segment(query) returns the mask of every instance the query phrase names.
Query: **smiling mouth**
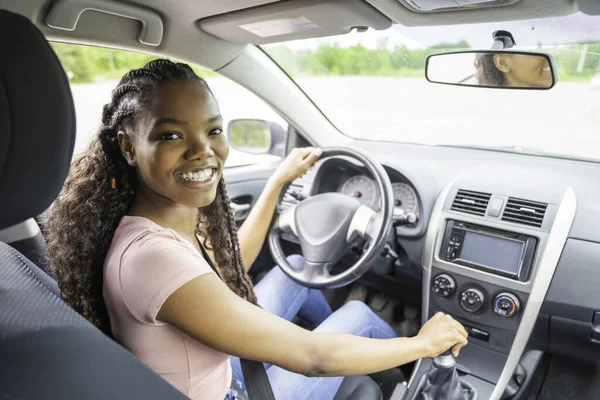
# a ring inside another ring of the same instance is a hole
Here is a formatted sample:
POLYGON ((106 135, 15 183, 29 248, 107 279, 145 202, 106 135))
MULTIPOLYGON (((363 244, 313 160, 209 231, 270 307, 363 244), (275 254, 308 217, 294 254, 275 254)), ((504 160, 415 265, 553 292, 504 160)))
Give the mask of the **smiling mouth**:
POLYGON ((545 73, 550 73, 551 69, 550 71, 550 66, 545 66, 547 67, 542 68, 542 72, 545 73))
POLYGON ((182 173, 176 175, 178 179, 184 181, 193 182, 197 182, 201 183, 204 182, 209 182, 215 175, 217 171, 215 168, 207 168, 198 171, 182 173))

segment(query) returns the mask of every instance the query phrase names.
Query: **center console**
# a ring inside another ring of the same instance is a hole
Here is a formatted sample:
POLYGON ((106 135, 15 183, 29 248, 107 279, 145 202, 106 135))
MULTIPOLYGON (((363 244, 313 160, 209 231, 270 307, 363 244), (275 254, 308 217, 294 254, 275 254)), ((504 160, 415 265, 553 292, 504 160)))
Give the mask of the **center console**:
POLYGON ((488 272, 497 275, 523 282, 528 280, 532 265, 538 240, 536 237, 505 230, 494 229, 485 225, 475 224, 448 219, 442 243, 442 248, 439 257, 445 261, 488 272))
MULTIPOLYGON (((482 400, 499 400, 515 381, 515 371, 519 372, 539 315, 539 311, 551 281, 575 214, 575 196, 570 187, 559 201, 544 203, 517 198, 490 190, 483 191, 465 190, 454 183, 445 188, 440 195, 433 209, 427 235, 424 259, 423 290, 423 323, 440 311, 451 315, 465 326, 469 334, 469 343, 461 352, 456 361, 464 379, 477 389, 482 400)), ((406 399, 413 398, 415 384, 429 369, 432 360, 420 360, 409 382, 406 399)))

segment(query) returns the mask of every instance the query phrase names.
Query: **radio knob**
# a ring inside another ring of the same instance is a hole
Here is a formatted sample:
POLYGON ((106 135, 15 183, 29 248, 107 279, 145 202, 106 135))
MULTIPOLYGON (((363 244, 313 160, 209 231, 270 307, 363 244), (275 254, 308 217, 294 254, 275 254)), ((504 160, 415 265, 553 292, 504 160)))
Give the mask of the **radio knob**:
POLYGON ((475 313, 480 311, 484 307, 485 303, 485 298, 484 294, 480 291, 474 288, 470 288, 461 293, 460 303, 463 309, 471 313, 475 313))
POLYGON ((494 311, 500 316, 505 318, 509 318, 513 316, 519 312, 521 306, 518 297, 508 292, 504 292, 499 294, 494 301, 494 311))
POLYGON ((432 284, 432 288, 434 292, 439 296, 445 298, 450 297, 455 292, 456 288, 456 283, 454 279, 450 275, 446 274, 440 274, 435 277, 432 284))

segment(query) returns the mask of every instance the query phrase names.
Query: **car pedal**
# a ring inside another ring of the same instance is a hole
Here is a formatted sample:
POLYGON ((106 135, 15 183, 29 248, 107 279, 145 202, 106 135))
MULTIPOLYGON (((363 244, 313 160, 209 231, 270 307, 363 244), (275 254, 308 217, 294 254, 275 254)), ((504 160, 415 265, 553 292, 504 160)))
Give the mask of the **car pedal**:
POLYGON ((388 303, 388 299, 386 295, 384 293, 378 292, 373 295, 370 300, 368 304, 374 311, 378 312, 382 312, 388 303))
POLYGON ((351 301, 355 300, 363 302, 366 302, 368 294, 368 290, 366 286, 359 284, 354 284, 352 288, 346 298, 343 304, 345 304, 351 301))
POLYGON ((420 310, 418 308, 405 304, 404 309, 404 318, 406 319, 413 320, 418 318, 420 310))

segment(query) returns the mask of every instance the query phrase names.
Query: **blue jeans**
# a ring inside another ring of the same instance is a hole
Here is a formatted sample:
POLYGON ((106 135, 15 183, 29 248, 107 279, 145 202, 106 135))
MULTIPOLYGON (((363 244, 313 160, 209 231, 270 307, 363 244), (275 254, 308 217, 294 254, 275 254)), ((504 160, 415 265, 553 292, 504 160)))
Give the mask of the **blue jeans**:
MULTIPOLYGON (((359 301, 350 301, 333 314, 321 291, 304 287, 294 282, 276 266, 254 287, 259 303, 264 309, 290 321, 297 314, 310 324, 316 326, 315 332, 331 332, 352 334, 358 336, 383 339, 397 337, 397 333, 365 304, 359 301)), ((277 400, 300 400, 309 399, 332 400, 344 377, 329 377, 309 378, 303 375, 290 372, 279 367, 265 364, 270 382, 277 400)), ((241 386, 245 389, 239 358, 231 357, 233 378, 240 382, 241 386)), ((288 261, 294 268, 304 261, 300 255, 288 257, 288 261)))

